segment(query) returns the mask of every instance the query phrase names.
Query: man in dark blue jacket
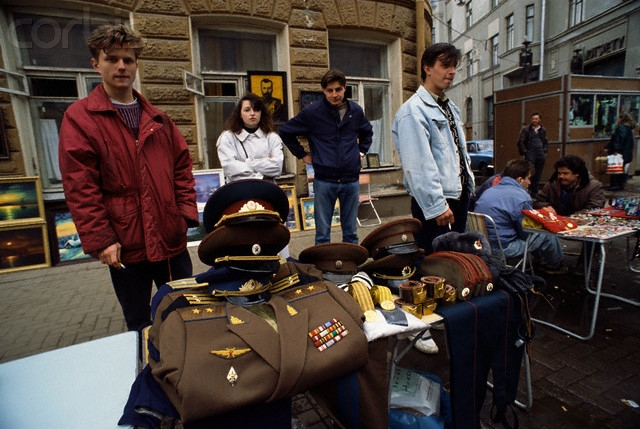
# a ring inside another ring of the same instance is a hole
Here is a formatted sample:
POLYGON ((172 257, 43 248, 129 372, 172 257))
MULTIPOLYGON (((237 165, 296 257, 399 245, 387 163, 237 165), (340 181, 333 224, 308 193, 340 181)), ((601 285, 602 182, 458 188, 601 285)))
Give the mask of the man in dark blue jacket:
POLYGON ((359 202, 359 175, 361 167, 361 158, 370 149, 373 134, 372 127, 363 110, 357 103, 345 99, 346 81, 345 74, 338 70, 330 70, 320 79, 325 98, 306 107, 281 127, 279 132, 283 142, 294 156, 313 166, 315 174, 314 183, 314 213, 316 232, 315 241, 316 245, 330 242, 331 223, 336 199, 340 204, 340 218, 343 242, 358 244, 357 227, 357 214, 359 202), (309 145, 309 152, 298 141, 297 136, 307 137, 309 145))

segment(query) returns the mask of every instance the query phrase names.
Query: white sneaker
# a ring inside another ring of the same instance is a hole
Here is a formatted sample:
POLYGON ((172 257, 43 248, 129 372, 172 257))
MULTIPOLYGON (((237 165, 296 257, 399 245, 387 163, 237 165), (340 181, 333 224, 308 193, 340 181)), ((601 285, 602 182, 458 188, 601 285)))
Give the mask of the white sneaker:
MULTIPOLYGON (((429 331, 426 331, 421 338, 414 343, 414 347, 419 351, 426 354, 439 354, 439 349, 437 345, 433 339, 432 339, 429 331)), ((409 335, 408 338, 411 342, 415 339, 415 335, 409 335)))

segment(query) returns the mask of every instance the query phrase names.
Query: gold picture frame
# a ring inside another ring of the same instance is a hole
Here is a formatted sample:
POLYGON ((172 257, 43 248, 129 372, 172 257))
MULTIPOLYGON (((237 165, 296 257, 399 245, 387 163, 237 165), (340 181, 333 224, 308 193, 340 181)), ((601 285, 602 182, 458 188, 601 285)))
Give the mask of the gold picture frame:
POLYGON ((51 261, 49 245, 46 226, 46 222, 42 220, 32 224, 25 223, 0 225, 0 274, 10 272, 39 268, 51 267, 51 261))
POLYGON ((0 178, 0 225, 8 223, 22 222, 31 223, 38 221, 45 221, 45 216, 44 203, 40 179, 40 177, 22 177, 0 178))
POLYGON ((287 219, 284 220, 284 223, 291 232, 296 232, 301 230, 300 226, 298 205, 296 191, 295 186, 291 185, 281 185, 280 188, 284 191, 287 196, 289 203, 289 211, 287 219))
POLYGON ((315 222, 314 201, 314 197, 304 197, 300 198, 300 202, 301 210, 300 214, 301 218, 301 223, 304 230, 315 230, 315 222))

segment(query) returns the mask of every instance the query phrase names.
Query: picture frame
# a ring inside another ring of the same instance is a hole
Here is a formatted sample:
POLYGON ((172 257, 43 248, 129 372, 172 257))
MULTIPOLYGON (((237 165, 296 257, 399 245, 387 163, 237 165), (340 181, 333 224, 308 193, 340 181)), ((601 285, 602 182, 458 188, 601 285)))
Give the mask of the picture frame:
POLYGON ((41 183, 39 177, 15 177, 11 178, 0 178, 0 225, 9 222, 27 222, 32 223, 38 220, 44 222, 45 220, 44 204, 41 183))
POLYGON ((340 218, 340 205, 339 200, 336 200, 336 203, 334 207, 334 213, 333 213, 331 225, 332 227, 341 225, 340 218))
POLYGON ((263 100, 271 113, 274 124, 282 124, 288 120, 288 105, 286 72, 282 71, 248 71, 247 75, 249 83, 249 91, 263 98, 263 100))
POLYGON ((314 91, 300 90, 300 106, 301 110, 307 106, 321 100, 326 97, 322 91, 314 91))
POLYGON ((280 188, 284 191, 287 196, 289 203, 289 213, 287 218, 284 222, 288 229, 292 232, 296 232, 301 230, 300 226, 299 217, 298 205, 295 186, 291 185, 281 185, 280 188))
POLYGON ((46 206, 46 211, 49 236, 51 259, 51 264, 53 265, 91 261, 94 259, 83 251, 80 239, 75 225, 66 204, 64 202, 46 206))
POLYGON ((315 228, 314 197, 304 197, 300 198, 301 214, 301 222, 304 230, 314 230, 315 228))
POLYGON ((225 184, 224 172, 222 168, 217 169, 195 170, 193 172, 195 181, 196 199, 200 224, 196 227, 187 228, 187 243, 188 247, 198 246, 201 240, 205 238, 207 234, 203 224, 203 216, 204 208, 209 198, 214 192, 225 184))
POLYGON ((380 166, 379 154, 375 153, 368 153, 367 155, 366 153, 367 167, 370 168, 379 168, 380 166))
POLYGON ((48 238, 46 228, 46 222, 42 220, 31 224, 25 223, 0 225, 0 274, 10 272, 39 268, 50 267, 51 263, 48 238))
POLYGON ((202 212, 210 196, 219 188, 225 184, 225 179, 223 169, 219 168, 220 169, 194 170, 193 173, 195 181, 196 196, 196 200, 199 212, 202 212))
POLYGON ((0 159, 10 159, 10 154, 9 149, 8 138, 5 127, 4 122, 4 115, 2 109, 0 109, 0 159))
MULTIPOLYGON (((315 222, 314 197, 304 197, 300 198, 301 214, 302 223, 304 230, 312 230, 316 229, 315 222)), ((334 212, 332 218, 331 226, 340 226, 340 208, 339 201, 336 201, 334 208, 334 212)))

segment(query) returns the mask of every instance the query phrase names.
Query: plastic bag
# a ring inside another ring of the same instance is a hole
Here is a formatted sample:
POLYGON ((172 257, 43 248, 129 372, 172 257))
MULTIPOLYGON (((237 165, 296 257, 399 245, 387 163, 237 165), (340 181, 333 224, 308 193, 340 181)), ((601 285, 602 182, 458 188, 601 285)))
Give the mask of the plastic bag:
POLYGON ((607 156, 607 167, 606 174, 620 174, 624 173, 624 160, 622 154, 613 154, 607 156))

